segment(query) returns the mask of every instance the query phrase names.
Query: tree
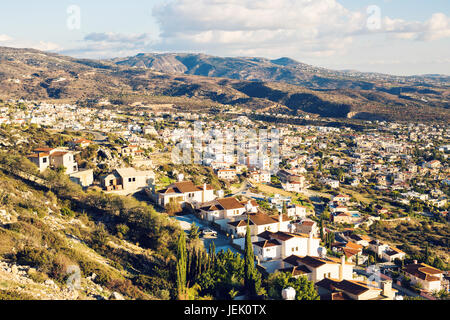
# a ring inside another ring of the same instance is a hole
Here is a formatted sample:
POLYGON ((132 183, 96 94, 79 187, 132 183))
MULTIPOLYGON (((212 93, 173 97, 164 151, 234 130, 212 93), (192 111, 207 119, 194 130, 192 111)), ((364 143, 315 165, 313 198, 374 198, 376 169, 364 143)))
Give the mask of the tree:
POLYGON ((315 288, 313 282, 309 281, 304 276, 297 278, 292 277, 289 273, 283 272, 275 272, 269 276, 268 281, 268 294, 270 298, 277 299, 282 299, 281 293, 283 289, 290 287, 296 290, 296 300, 320 300, 318 293, 315 288))
POLYGON ((320 222, 320 226, 319 224, 320 230, 320 237, 321 241, 324 241, 323 225, 323 219, 321 216, 320 222))
POLYGON ((251 236, 249 220, 247 220, 247 226, 245 242, 244 265, 244 285, 247 291, 250 296, 255 296, 256 292, 255 273, 257 272, 255 268, 254 257, 253 247, 251 239, 251 236))
POLYGON ((190 238, 188 239, 194 240, 199 238, 199 227, 192 223, 191 226, 188 237, 190 238))
POLYGON ((178 240, 177 253, 177 263, 176 267, 177 273, 177 286, 179 298, 180 300, 185 295, 186 291, 186 282, 187 264, 187 260, 186 241, 184 233, 185 232, 181 232, 178 240))

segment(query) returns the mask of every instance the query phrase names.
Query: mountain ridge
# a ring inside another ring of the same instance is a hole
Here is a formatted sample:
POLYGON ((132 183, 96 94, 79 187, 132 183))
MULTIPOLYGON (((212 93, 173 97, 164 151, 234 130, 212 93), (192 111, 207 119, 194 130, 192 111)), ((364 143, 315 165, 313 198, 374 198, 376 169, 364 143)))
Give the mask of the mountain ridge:
MULTIPOLYGON (((34 50, 0 47, 0 99, 6 100, 11 99, 71 101, 81 104, 98 105, 104 99, 117 106, 130 106, 136 104, 164 105, 171 104, 179 109, 188 110, 235 107, 250 111, 262 111, 295 115, 306 113, 327 117, 346 118, 358 118, 370 120, 431 120, 450 121, 450 86, 430 84, 385 84, 381 81, 367 81, 347 79, 336 79, 332 77, 313 77, 305 73, 305 81, 309 81, 307 77, 323 84, 311 87, 292 84, 282 81, 266 81, 248 73, 246 80, 240 79, 239 73, 251 64, 258 71, 261 65, 271 63, 266 59, 256 58, 237 60, 241 67, 236 67, 235 60, 223 61, 221 57, 210 61, 219 64, 227 70, 221 70, 213 65, 207 66, 198 64, 197 57, 188 54, 180 57, 183 63, 173 55, 150 61, 167 69, 163 72, 145 67, 133 67, 119 61, 82 59, 34 50), (235 79, 231 78, 228 69, 235 73, 235 79), (193 73, 209 75, 186 74, 188 69, 193 73), (333 88, 336 84, 343 85, 340 89, 333 88), (176 68, 180 72, 168 72, 176 68)), ((276 62, 284 64, 293 62, 283 59, 276 62)), ((153 56, 146 54, 147 59, 154 59, 153 56)), ((270 76, 280 71, 275 70, 270 76)))

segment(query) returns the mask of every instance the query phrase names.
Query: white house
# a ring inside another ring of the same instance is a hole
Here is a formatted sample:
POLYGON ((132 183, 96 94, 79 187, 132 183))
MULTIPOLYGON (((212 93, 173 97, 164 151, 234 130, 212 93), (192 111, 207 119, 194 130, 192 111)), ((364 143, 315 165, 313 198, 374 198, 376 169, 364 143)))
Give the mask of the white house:
POLYGON ((418 263, 415 260, 413 264, 406 265, 403 270, 405 274, 410 277, 412 285, 418 284, 425 290, 429 292, 440 291, 442 288, 443 275, 443 271, 440 270, 423 263, 418 263))
POLYGON ((181 204, 189 203, 195 206, 216 199, 213 187, 210 185, 205 184, 202 186, 195 186, 191 181, 187 181, 183 182, 177 182, 172 184, 166 188, 157 192, 158 196, 158 204, 164 208, 170 201, 177 201, 181 204))

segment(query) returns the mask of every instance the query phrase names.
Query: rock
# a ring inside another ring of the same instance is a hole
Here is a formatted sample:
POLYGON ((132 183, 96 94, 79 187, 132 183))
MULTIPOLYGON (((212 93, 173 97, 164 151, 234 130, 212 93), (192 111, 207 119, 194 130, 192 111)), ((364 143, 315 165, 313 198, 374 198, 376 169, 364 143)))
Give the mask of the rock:
POLYGON ((17 274, 19 270, 17 266, 18 265, 12 265, 11 267, 11 271, 13 274, 17 274))
POLYGON ((110 297, 109 300, 125 300, 123 296, 119 293, 117 292, 113 292, 110 297))
POLYGON ((56 285, 53 280, 49 279, 45 280, 44 284, 48 286, 54 286, 56 285))
POLYGON ((28 274, 29 275, 30 275, 37 272, 38 271, 34 268, 29 268, 27 272, 28 274))

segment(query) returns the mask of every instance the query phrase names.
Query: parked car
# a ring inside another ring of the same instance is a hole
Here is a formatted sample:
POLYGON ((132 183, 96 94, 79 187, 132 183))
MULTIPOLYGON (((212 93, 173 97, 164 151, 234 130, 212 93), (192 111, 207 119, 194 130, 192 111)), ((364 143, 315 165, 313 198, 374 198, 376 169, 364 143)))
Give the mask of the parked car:
POLYGON ((201 235, 204 236, 210 236, 215 237, 217 236, 217 232, 211 229, 205 229, 201 231, 201 235))

